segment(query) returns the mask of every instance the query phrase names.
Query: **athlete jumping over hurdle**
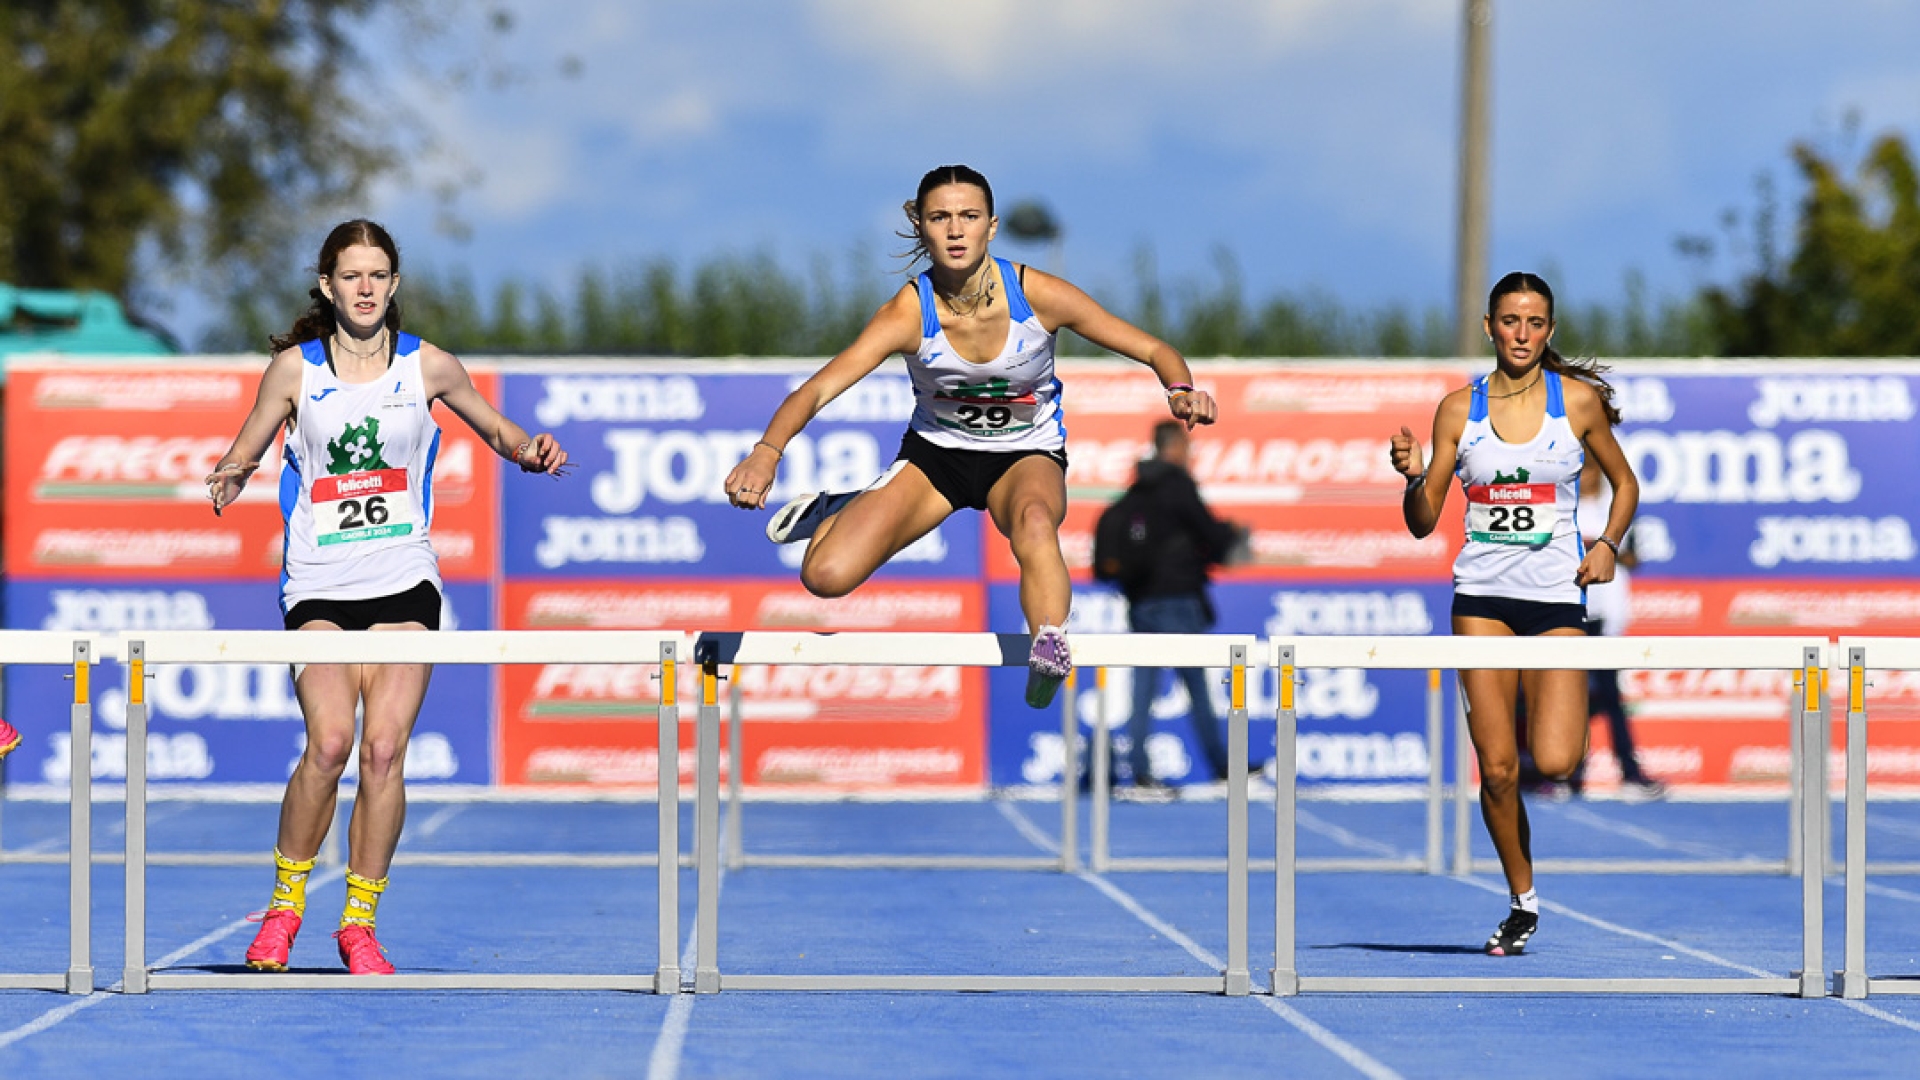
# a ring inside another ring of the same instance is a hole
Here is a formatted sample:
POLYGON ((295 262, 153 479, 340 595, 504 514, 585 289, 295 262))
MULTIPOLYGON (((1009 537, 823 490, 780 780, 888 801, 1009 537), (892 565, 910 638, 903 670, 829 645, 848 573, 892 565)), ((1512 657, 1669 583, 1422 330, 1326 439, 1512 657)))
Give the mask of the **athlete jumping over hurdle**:
POLYGON ((777 544, 809 540, 800 580, 815 596, 846 596, 889 559, 963 507, 985 511, 1010 544, 1021 571, 1020 602, 1032 638, 1026 699, 1034 708, 1047 706, 1072 666, 1065 627, 1072 589, 1057 533, 1066 508, 1065 426, 1054 362, 1056 332, 1069 328, 1094 344, 1151 367, 1164 387, 1171 416, 1192 425, 1213 423, 1217 407, 1208 393, 1194 389, 1186 360, 1173 347, 1104 310, 1084 292, 1060 278, 989 255, 998 224, 989 181, 974 169, 958 165, 936 168, 921 179, 915 199, 905 205, 914 263, 923 257, 931 264, 880 309, 856 339, 784 400, 751 452, 726 478, 723 489, 735 507, 763 509, 785 447, 821 409, 896 353, 906 357, 915 395, 915 409, 894 465, 862 492, 804 494, 783 506, 772 518, 766 532, 777 544))

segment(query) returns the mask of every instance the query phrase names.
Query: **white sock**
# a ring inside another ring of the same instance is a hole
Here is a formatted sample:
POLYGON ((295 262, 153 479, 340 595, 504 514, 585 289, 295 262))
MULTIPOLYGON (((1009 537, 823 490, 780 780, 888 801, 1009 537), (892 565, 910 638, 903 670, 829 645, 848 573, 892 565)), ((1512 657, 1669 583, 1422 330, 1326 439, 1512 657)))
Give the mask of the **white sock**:
POLYGON ((1511 907, 1520 910, 1535 914, 1538 914, 1538 901, 1537 892, 1533 889, 1529 889, 1526 893, 1510 896, 1511 907))

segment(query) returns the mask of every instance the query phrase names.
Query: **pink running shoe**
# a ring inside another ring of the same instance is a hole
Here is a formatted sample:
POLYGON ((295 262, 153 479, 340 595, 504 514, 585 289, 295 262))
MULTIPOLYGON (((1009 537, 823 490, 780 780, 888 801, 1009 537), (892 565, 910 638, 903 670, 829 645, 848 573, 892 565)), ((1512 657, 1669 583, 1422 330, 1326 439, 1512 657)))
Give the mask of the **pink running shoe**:
POLYGON ((1045 708, 1051 703, 1061 684, 1072 670, 1073 665, 1065 633, 1058 627, 1042 626, 1032 639, 1025 699, 1030 708, 1045 708))
POLYGON ((389 975, 395 973, 395 968, 383 957, 384 949, 377 941, 371 927, 360 924, 352 924, 334 933, 342 961, 352 975, 389 975))
POLYGON ((0 719, 0 758, 3 758, 21 744, 21 736, 17 729, 3 719, 0 719))
POLYGON ((302 924, 302 916, 290 908, 276 908, 263 912, 258 912, 248 916, 249 921, 261 922, 261 927, 246 954, 246 963, 249 968, 262 971, 285 972, 288 967, 292 944, 302 924))

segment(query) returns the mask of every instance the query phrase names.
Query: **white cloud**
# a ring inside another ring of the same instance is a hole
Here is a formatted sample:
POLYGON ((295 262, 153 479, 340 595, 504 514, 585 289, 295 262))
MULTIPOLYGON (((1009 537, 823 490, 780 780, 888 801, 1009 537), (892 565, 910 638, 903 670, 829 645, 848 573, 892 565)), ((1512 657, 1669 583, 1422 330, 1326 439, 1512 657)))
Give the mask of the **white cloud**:
POLYGON ((959 9, 944 0, 815 0, 812 10, 829 43, 898 71, 961 80, 1015 79, 1017 85, 1046 80, 1047 69, 1123 68, 1148 63, 1142 75, 1156 80, 1187 75, 1221 63, 1237 66, 1253 59, 1269 59, 1391 23, 1402 33, 1410 23, 1423 27, 1443 27, 1458 11, 1456 0, 1244 0, 1237 2, 1196 2, 1192 0, 978 0, 959 9))

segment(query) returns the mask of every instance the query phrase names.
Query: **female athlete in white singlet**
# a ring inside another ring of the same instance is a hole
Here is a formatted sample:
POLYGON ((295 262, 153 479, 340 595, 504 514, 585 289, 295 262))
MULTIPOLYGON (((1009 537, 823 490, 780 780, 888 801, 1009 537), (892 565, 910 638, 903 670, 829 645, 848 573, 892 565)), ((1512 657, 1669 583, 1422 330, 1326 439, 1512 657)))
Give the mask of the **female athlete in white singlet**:
MULTIPOLYGON (((1433 532, 1452 486, 1439 478, 1458 476, 1466 502, 1466 540, 1454 566, 1453 633, 1480 636, 1584 636, 1584 586, 1612 580, 1618 551, 1637 509, 1638 484, 1612 432, 1620 417, 1599 366, 1566 361, 1550 345, 1554 327, 1553 296, 1547 284, 1535 275, 1513 272, 1492 289, 1484 327, 1496 353, 1496 369, 1441 401, 1432 426, 1432 458, 1423 469, 1421 447, 1407 427, 1391 440, 1391 464, 1408 478, 1402 513, 1416 538, 1433 532), (1592 549, 1584 549, 1577 515, 1579 475, 1591 453, 1616 492, 1606 523, 1592 549)), ((1512 893, 1509 914, 1485 945, 1491 955, 1521 954, 1538 923, 1527 816, 1518 791, 1517 706, 1524 692, 1528 745, 1540 772, 1555 779, 1570 775, 1584 757, 1588 730, 1587 673, 1583 671, 1460 671, 1482 780, 1481 807, 1512 893)))
POLYGON ((1072 588, 1057 534, 1066 506, 1065 422, 1054 364, 1054 334, 1069 328, 1095 344, 1151 367, 1166 391, 1170 414, 1190 426, 1214 422, 1215 402, 1193 386, 1187 362, 1174 348, 1111 314, 1066 280, 992 257, 987 249, 998 228, 991 189, 984 176, 965 166, 945 166, 925 174, 907 211, 916 258, 925 257, 931 265, 880 309, 855 341, 785 399, 752 452, 725 478, 724 491, 736 507, 764 508, 785 447, 824 406, 896 353, 907 358, 916 405, 896 463, 863 493, 802 493, 774 515, 767 532, 777 543, 811 539, 802 564, 801 580, 815 596, 844 597, 896 554, 961 508, 983 509, 1008 540, 1021 572, 1020 600, 1032 640, 1027 701, 1038 708, 1047 704, 1072 666, 1064 628, 1072 588))
MULTIPOLYGON (((483 398, 456 357, 401 330, 397 302, 399 255, 388 233, 372 221, 354 220, 334 228, 321 247, 312 305, 287 334, 278 336, 254 405, 233 444, 206 480, 215 514, 238 497, 277 433, 286 432, 279 498, 286 523, 281 605, 287 630, 438 630, 442 605, 437 561, 431 543, 433 467, 441 433, 430 412, 436 403, 446 406, 497 452, 527 471, 561 475, 568 457, 549 434, 530 437, 483 398)), ((284 971, 304 913, 306 880, 333 820, 339 782, 355 746, 356 712, 362 712, 357 795, 350 822, 346 904, 336 939, 341 960, 353 974, 393 973, 374 934, 375 914, 405 815, 403 758, 431 673, 425 664, 314 664, 295 667, 295 689, 305 718, 307 742, 283 798, 275 855, 276 887, 246 961, 257 970, 284 971)))

